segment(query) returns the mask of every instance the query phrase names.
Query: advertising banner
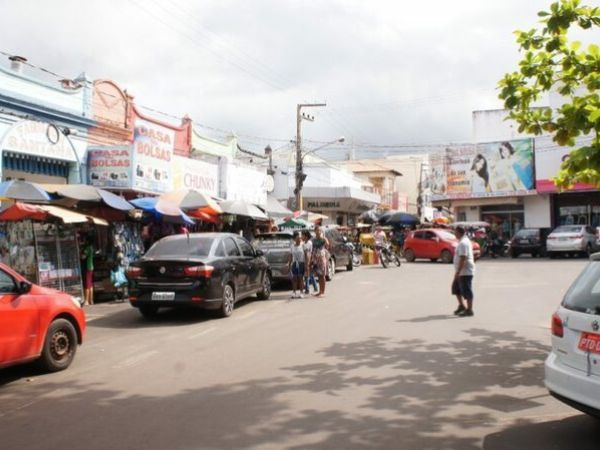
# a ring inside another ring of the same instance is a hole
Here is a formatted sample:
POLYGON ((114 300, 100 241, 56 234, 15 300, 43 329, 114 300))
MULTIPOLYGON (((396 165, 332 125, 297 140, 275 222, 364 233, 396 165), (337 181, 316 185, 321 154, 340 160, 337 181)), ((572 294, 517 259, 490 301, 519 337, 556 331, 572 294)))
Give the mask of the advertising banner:
POLYGON ((533 139, 521 139, 517 140, 450 147, 442 154, 432 156, 429 182, 433 200, 446 199, 513 196, 518 195, 526 195, 535 193, 533 154, 533 139))
POLYGON ((171 168, 173 157, 175 135, 174 130, 165 127, 142 119, 138 118, 135 121, 134 135, 133 168, 133 188, 150 193, 163 193, 171 190, 173 185, 171 168))
POLYGON ((132 146, 101 146, 88 148, 88 184, 98 187, 105 188, 120 188, 127 189, 131 188, 132 164, 132 146))
POLYGON ((172 165, 173 185, 173 190, 190 189, 195 189, 217 197, 219 196, 219 168, 217 164, 213 164, 203 161, 186 158, 178 156, 174 156, 172 165))
POLYGON ((267 175, 264 170, 260 171, 250 167, 240 166, 228 162, 226 169, 226 184, 227 188, 226 197, 227 200, 241 200, 253 204, 261 206, 266 206, 267 200, 267 175))
POLYGON ((46 123, 28 120, 22 120, 11 127, 5 136, 0 139, 3 151, 9 151, 48 158, 73 162, 77 162, 77 157, 67 137, 54 125, 46 123))

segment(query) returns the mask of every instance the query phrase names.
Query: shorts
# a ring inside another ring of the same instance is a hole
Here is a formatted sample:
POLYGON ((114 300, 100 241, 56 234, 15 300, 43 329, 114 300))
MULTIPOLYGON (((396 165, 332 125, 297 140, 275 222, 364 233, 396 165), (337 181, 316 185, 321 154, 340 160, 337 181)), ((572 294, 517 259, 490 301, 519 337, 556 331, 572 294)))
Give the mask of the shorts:
POLYGON ((473 276, 460 276, 454 279, 451 290, 453 295, 460 295, 464 298, 468 300, 473 300, 474 296, 472 289, 472 284, 473 276))
POLYGON ((305 273, 305 263, 303 262, 293 262, 291 268, 291 273, 292 277, 300 277, 300 278, 304 277, 305 273))
POLYGON ((84 289, 93 289, 93 270, 87 270, 85 273, 84 285, 84 289))

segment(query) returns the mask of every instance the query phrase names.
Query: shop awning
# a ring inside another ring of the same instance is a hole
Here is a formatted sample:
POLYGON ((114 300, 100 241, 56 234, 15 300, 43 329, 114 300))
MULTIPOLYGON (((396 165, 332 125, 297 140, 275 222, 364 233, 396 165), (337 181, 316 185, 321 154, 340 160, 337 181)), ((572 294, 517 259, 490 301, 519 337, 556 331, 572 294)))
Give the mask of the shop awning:
POLYGON ((79 201, 92 202, 102 202, 112 208, 123 211, 128 211, 133 209, 132 205, 124 199, 111 192, 93 186, 77 184, 79 185, 57 185, 43 184, 39 185, 48 192, 53 194, 57 194, 64 197, 79 201))
POLYGON ((17 200, 32 201, 49 201, 51 198, 49 194, 45 191, 41 185, 35 183, 17 180, 11 180, 0 183, 0 197, 17 200))
POLYGON ((266 212, 269 217, 278 218, 283 218, 292 216, 293 212, 287 208, 282 205, 275 197, 268 195, 267 198, 267 203, 266 207, 258 207, 262 210, 266 212))
POLYGON ((153 215, 158 219, 168 222, 184 224, 194 224, 194 221, 179 208, 175 205, 164 201, 159 203, 158 198, 154 197, 145 197, 132 200, 131 202, 135 207, 153 215))
POLYGON ((194 210, 208 208, 218 214, 222 212, 220 207, 214 198, 204 192, 193 189, 186 189, 169 192, 161 195, 158 200, 159 209, 161 202, 167 202, 175 205, 184 210, 194 210))
POLYGON ((267 215, 257 207, 253 205, 240 200, 233 201, 226 201, 221 203, 221 207, 224 213, 233 215, 249 217, 254 219, 261 220, 268 220, 267 215))
POLYGON ((49 205, 33 205, 17 202, 0 212, 0 221, 40 220, 39 221, 47 220, 49 215, 62 220, 65 224, 82 223, 92 222, 97 225, 108 226, 108 222, 102 219, 87 215, 82 214, 60 207, 49 205))

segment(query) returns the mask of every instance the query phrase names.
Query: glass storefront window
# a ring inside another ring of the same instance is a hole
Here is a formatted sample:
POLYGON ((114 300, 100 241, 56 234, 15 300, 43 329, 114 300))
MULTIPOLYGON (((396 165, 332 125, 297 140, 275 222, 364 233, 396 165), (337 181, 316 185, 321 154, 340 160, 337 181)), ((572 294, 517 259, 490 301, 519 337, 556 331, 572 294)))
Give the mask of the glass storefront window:
POLYGON ((481 216, 482 220, 488 222, 491 226, 498 234, 503 239, 509 239, 524 226, 524 212, 521 205, 520 209, 518 209, 513 205, 507 205, 506 209, 499 206, 481 208, 481 216))
POLYGON ((559 208, 559 225, 587 225, 589 216, 588 207, 587 205, 585 206, 565 206, 559 208))

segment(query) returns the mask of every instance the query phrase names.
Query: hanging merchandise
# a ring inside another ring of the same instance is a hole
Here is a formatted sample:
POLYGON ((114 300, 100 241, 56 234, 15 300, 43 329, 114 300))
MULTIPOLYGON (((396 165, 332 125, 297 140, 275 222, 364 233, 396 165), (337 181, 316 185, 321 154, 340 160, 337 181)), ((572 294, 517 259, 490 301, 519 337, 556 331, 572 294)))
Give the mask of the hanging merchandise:
POLYGON ((142 237, 142 233, 141 224, 129 222, 117 222, 113 224, 112 231, 112 242, 115 255, 113 255, 113 260, 117 260, 120 258, 124 267, 128 267, 130 263, 138 260, 144 254, 144 245, 142 237))
POLYGON ((32 281, 37 281, 37 271, 35 253, 35 247, 32 222, 28 220, 19 222, 4 222, 0 223, 0 257, 2 262, 10 266, 16 271, 32 281))

